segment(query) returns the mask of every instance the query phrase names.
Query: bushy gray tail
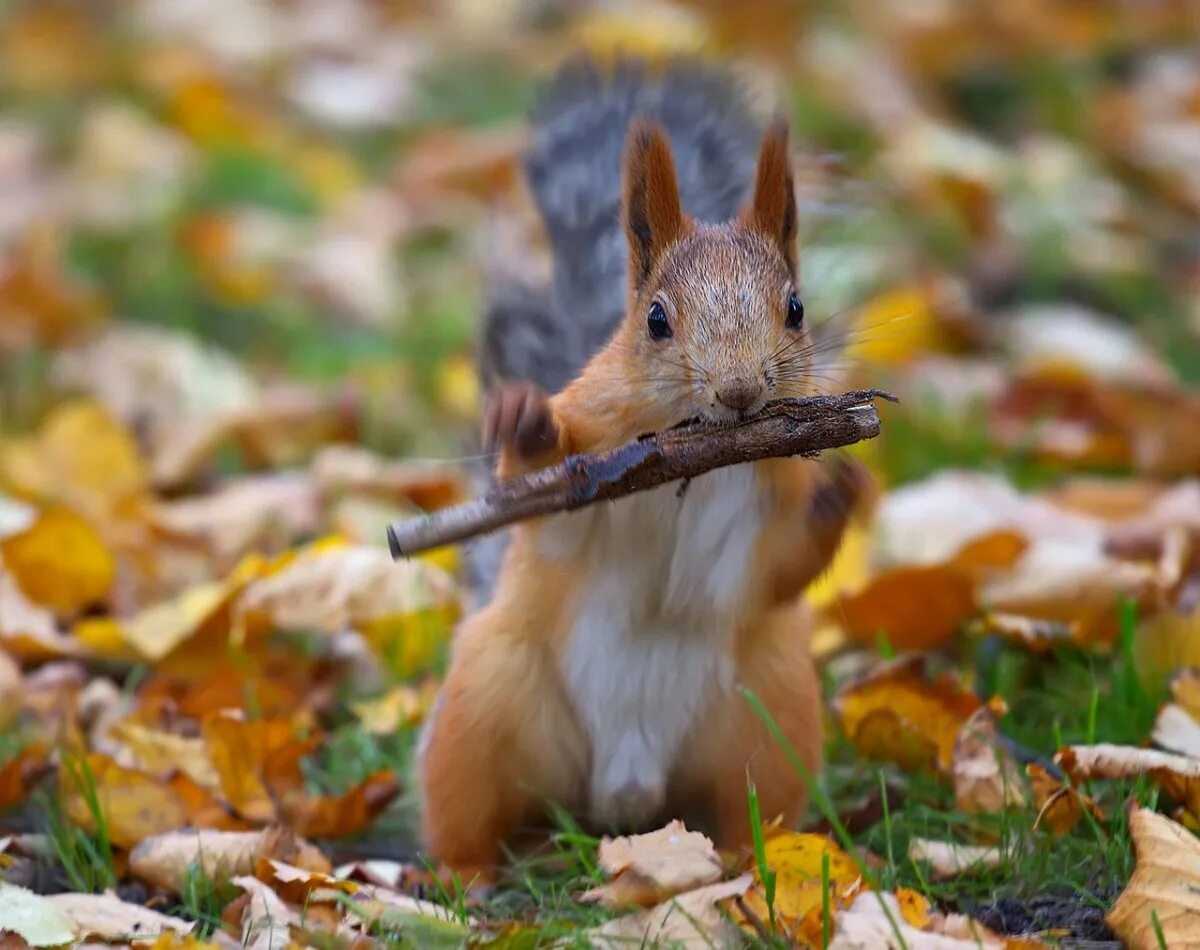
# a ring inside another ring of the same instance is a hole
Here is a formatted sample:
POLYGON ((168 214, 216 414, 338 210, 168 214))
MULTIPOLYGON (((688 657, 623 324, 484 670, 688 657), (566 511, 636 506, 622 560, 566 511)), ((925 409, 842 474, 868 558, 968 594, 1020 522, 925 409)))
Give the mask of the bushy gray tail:
POLYGON ((552 247, 553 280, 546 288, 497 278, 484 316, 481 362, 485 384, 504 378, 534 381, 552 392, 562 388, 606 341, 623 316, 626 298, 626 250, 620 215, 621 159, 630 122, 639 113, 662 123, 672 143, 683 206, 696 219, 715 222, 735 216, 752 185, 760 131, 744 94, 725 72, 688 63, 674 63, 653 79, 642 64, 625 60, 607 72, 585 57, 569 62, 545 90, 535 110, 533 141, 524 168, 552 247))
MULTIPOLYGON (((753 184, 760 130, 745 95, 725 72, 689 63, 674 63, 652 79, 643 64, 625 60, 607 72, 585 57, 568 62, 543 93, 534 113, 533 143, 525 159, 525 171, 552 249, 552 281, 547 285, 522 274, 494 274, 482 326, 480 369, 486 389, 503 380, 529 380, 554 393, 564 387, 611 335, 623 317, 626 303, 626 247, 621 220, 621 161, 629 125, 640 114, 662 123, 671 140, 683 208, 694 217, 711 223, 730 219, 739 211, 753 184)), ((467 550, 468 583, 477 603, 487 598, 508 541, 504 534, 475 541, 467 550)))

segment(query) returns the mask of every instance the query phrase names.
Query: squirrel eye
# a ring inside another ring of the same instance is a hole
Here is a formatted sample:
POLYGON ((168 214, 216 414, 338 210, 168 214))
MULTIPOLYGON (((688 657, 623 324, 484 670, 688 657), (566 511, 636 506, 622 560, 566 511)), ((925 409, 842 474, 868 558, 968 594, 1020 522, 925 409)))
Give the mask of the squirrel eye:
POLYGON ((785 326, 790 329, 798 329, 802 326, 804 317, 804 308, 802 303, 794 291, 789 296, 787 318, 786 316, 785 326))
POLYGON ((665 310, 660 302, 654 301, 648 311, 647 324, 650 337, 655 340, 660 340, 673 336, 672 331, 666 315, 665 310))

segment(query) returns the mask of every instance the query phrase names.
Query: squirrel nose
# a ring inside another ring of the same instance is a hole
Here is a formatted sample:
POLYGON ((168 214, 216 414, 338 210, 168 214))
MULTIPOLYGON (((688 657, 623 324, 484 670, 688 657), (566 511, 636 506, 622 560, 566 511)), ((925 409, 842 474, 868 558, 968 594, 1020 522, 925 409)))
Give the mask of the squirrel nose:
POLYGON ((728 408, 741 411, 747 409, 755 403, 762 395, 763 389, 761 382, 740 378, 734 378, 716 391, 715 396, 717 401, 728 408))

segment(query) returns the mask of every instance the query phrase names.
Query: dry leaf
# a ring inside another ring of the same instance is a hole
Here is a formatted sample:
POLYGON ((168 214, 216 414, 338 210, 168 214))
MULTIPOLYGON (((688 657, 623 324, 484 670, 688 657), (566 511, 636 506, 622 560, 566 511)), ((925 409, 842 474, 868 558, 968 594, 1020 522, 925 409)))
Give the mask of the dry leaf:
POLYGON ((267 785, 268 766, 274 756, 283 754, 288 748, 299 744, 307 751, 308 745, 296 737, 296 726, 287 719, 246 720, 238 714, 216 713, 204 718, 202 725, 203 742, 216 773, 225 799, 243 816, 252 821, 269 822, 277 817, 276 804, 267 785))
POLYGON ((588 939, 595 945, 604 947, 645 946, 658 945, 705 948, 734 945, 736 930, 718 910, 718 903, 744 894, 750 886, 752 875, 746 874, 734 880, 713 884, 680 894, 653 908, 615 919, 587 933, 588 939))
POLYGON ((861 893, 851 906, 836 917, 834 935, 829 945, 830 950, 941 950, 1005 950, 1006 942, 978 923, 957 915, 929 917, 922 928, 909 921, 900 902, 892 894, 861 893))
POLYGON ((1180 825, 1148 809, 1131 809, 1129 823, 1136 859, 1134 871, 1125 889, 1110 908, 1105 921, 1132 950, 1156 950, 1163 945, 1156 934, 1155 917, 1167 947, 1182 948, 1199 946, 1195 923, 1200 912, 1200 843, 1193 834, 1180 825))
POLYGON ((76 763, 66 762, 63 767, 62 786, 65 790, 64 807, 68 816, 81 827, 91 830, 96 828, 96 818, 89 803, 90 795, 94 792, 109 839, 117 846, 129 849, 145 839, 187 825, 188 817, 184 804, 172 788, 149 774, 120 766, 106 755, 92 754, 76 763))
MULTIPOLYGON (((791 933, 801 935, 820 934, 820 916, 824 899, 825 887, 822 882, 822 865, 827 858, 829 870, 829 898, 834 908, 846 906, 865 884, 858 862, 842 851, 828 836, 788 831, 775 826, 764 829, 766 863, 776 876, 774 910, 778 922, 791 933)), ((753 870, 754 885, 745 895, 745 905, 762 919, 768 919, 769 914, 759 868, 753 870)))
POLYGON ((101 894, 69 893, 50 895, 47 899, 71 918, 81 936, 111 942, 123 942, 135 937, 139 940, 148 940, 165 933, 190 934, 195 924, 119 898, 116 894, 109 892, 101 894))
POLYGON ((198 865, 207 877, 219 880, 252 874, 255 863, 264 845, 265 833, 209 830, 174 831, 146 838, 135 845, 129 856, 130 870, 137 877, 156 887, 176 893, 181 891, 191 866, 198 865))
POLYGON ((1200 759, 1149 749, 1109 744, 1066 747, 1057 753, 1055 760, 1071 778, 1075 782, 1097 779, 1119 779, 1148 774, 1165 793, 1184 809, 1184 814, 1195 820, 1200 819, 1200 759))
MULTIPOLYGON (((417 687, 407 684, 399 684, 378 698, 353 702, 349 705, 365 731, 375 734, 384 735, 392 734, 403 728, 416 726, 422 722, 431 709, 439 688, 439 682, 428 678, 417 687)), ((0 710, 4 705, 0 701, 0 710)))
POLYGON ((336 497, 343 494, 361 494, 392 502, 405 502, 423 511, 429 511, 455 503, 465 497, 466 487, 460 473, 447 466, 390 461, 363 449, 337 445, 322 449, 314 459, 310 470, 318 488, 325 497, 336 497))
POLYGON ((840 688, 833 703, 843 730, 865 756, 898 763, 908 769, 931 768, 947 773, 952 769, 954 746, 963 724, 982 705, 976 697, 962 690, 948 673, 932 683, 925 681, 921 657, 899 659, 881 666, 875 671, 840 688))
POLYGON ((901 650, 933 649, 950 639, 976 611, 975 583, 969 572, 949 564, 933 567, 900 567, 874 577, 861 592, 841 596, 826 610, 830 619, 841 624, 850 636, 864 643, 874 643, 881 635, 895 648, 901 650))
POLYGON ((1008 752, 1000 743, 996 720, 998 711, 990 705, 976 710, 964 725, 956 740, 953 752, 952 771, 957 809, 962 812, 990 814, 1000 812, 1009 807, 1022 807, 1025 803, 1025 796, 1016 766, 1008 752))
POLYGON ((0 881, 0 932, 13 932, 32 947, 47 947, 71 944, 78 940, 78 931, 71 917, 47 898, 20 887, 0 881))
POLYGON ((689 832, 681 821, 676 820, 655 832, 628 837, 604 838, 599 845, 598 864, 613 880, 582 894, 581 899, 596 902, 611 908, 634 906, 650 907, 676 894, 718 881, 722 874, 722 864, 710 839, 697 832, 689 832))
POLYGON ((1180 705, 1172 703, 1164 706, 1160 711, 1155 723, 1152 739, 1156 744, 1173 752, 1181 753, 1190 757, 1200 759, 1200 725, 1189 711, 1180 705))
POLYGON ((128 719, 116 724, 109 732, 110 736, 121 743, 132 753, 136 767, 146 772, 163 775, 176 770, 186 775, 205 790, 216 794, 220 789, 220 777, 208 757, 204 740, 151 729, 128 719))
POLYGON ((1026 772, 1030 779, 1038 814, 1034 824, 1034 829, 1045 828, 1055 835, 1067 834, 1082 819, 1085 808, 1098 822, 1106 821, 1106 815, 1095 801, 1072 786, 1059 781, 1047 772, 1045 768, 1035 763, 1026 766, 1026 772))
POLYGON ((1004 866, 1005 858, 999 848, 988 846, 972 846, 915 837, 910 840, 908 854, 910 860, 927 862, 934 879, 944 879, 1004 866))
POLYGON ((1035 652, 1045 652, 1062 645, 1077 642, 1080 634, 1080 627, 1077 621, 1065 622, 1040 619, 1013 614, 989 611, 971 628, 973 633, 980 635, 996 635, 1035 652))
POLYGON ((78 655, 80 651, 77 642, 60 632, 53 616, 49 611, 30 603, 12 576, 0 560, 0 646, 19 660, 36 662, 78 655))
POLYGON ((299 913, 291 908, 267 885, 253 877, 236 877, 231 882, 244 890, 250 897, 243 912, 242 921, 241 945, 252 950, 283 950, 291 946, 291 927, 301 927, 303 922, 299 913))
POLYGON ((62 616, 69 616, 105 600, 114 581, 116 568, 113 557, 89 523, 68 509, 52 508, 42 513, 30 528, 0 540, 0 552, 5 566, 31 601, 62 616))

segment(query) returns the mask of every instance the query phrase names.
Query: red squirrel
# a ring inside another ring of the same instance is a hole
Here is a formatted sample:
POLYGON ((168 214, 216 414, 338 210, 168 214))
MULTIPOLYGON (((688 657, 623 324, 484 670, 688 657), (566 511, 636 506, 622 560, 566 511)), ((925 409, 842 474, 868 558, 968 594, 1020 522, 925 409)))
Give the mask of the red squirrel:
MULTIPOLYGON (((800 594, 828 565, 865 483, 856 465, 785 459, 738 465, 608 503, 515 526, 488 602, 456 632, 449 669, 422 739, 419 757, 425 843, 432 858, 467 881, 491 882, 505 841, 553 802, 603 830, 647 829, 681 814, 707 816, 720 847, 735 849, 751 844, 746 779, 754 779, 764 817, 797 821, 807 802, 807 785, 738 689, 749 687, 770 711, 811 775, 819 769, 822 744, 821 691, 808 644, 809 620, 800 594)), ((671 72, 655 86, 629 70, 607 79, 587 65, 560 80, 535 140, 529 171, 555 251, 555 287, 520 328, 510 312, 492 314, 489 333, 507 320, 502 343, 538 324, 572 320, 572 291, 597 279, 575 255, 594 256, 623 236, 623 315, 580 370, 564 354, 554 371, 574 375, 551 396, 539 381, 497 372, 484 416, 484 442, 499 449, 499 478, 543 467, 574 453, 602 451, 693 417, 734 423, 773 399, 812 394, 811 346, 797 284, 797 211, 785 121, 772 123, 745 162, 749 111, 710 72, 671 72), (555 172, 551 155, 574 147, 580 166, 555 172), (706 212, 707 221, 686 212, 680 182, 706 212), (610 145, 616 136, 625 141, 619 158, 610 145), (741 210, 711 221, 737 201, 741 210)), ((576 299, 588 333, 605 324, 593 300, 576 299)))

